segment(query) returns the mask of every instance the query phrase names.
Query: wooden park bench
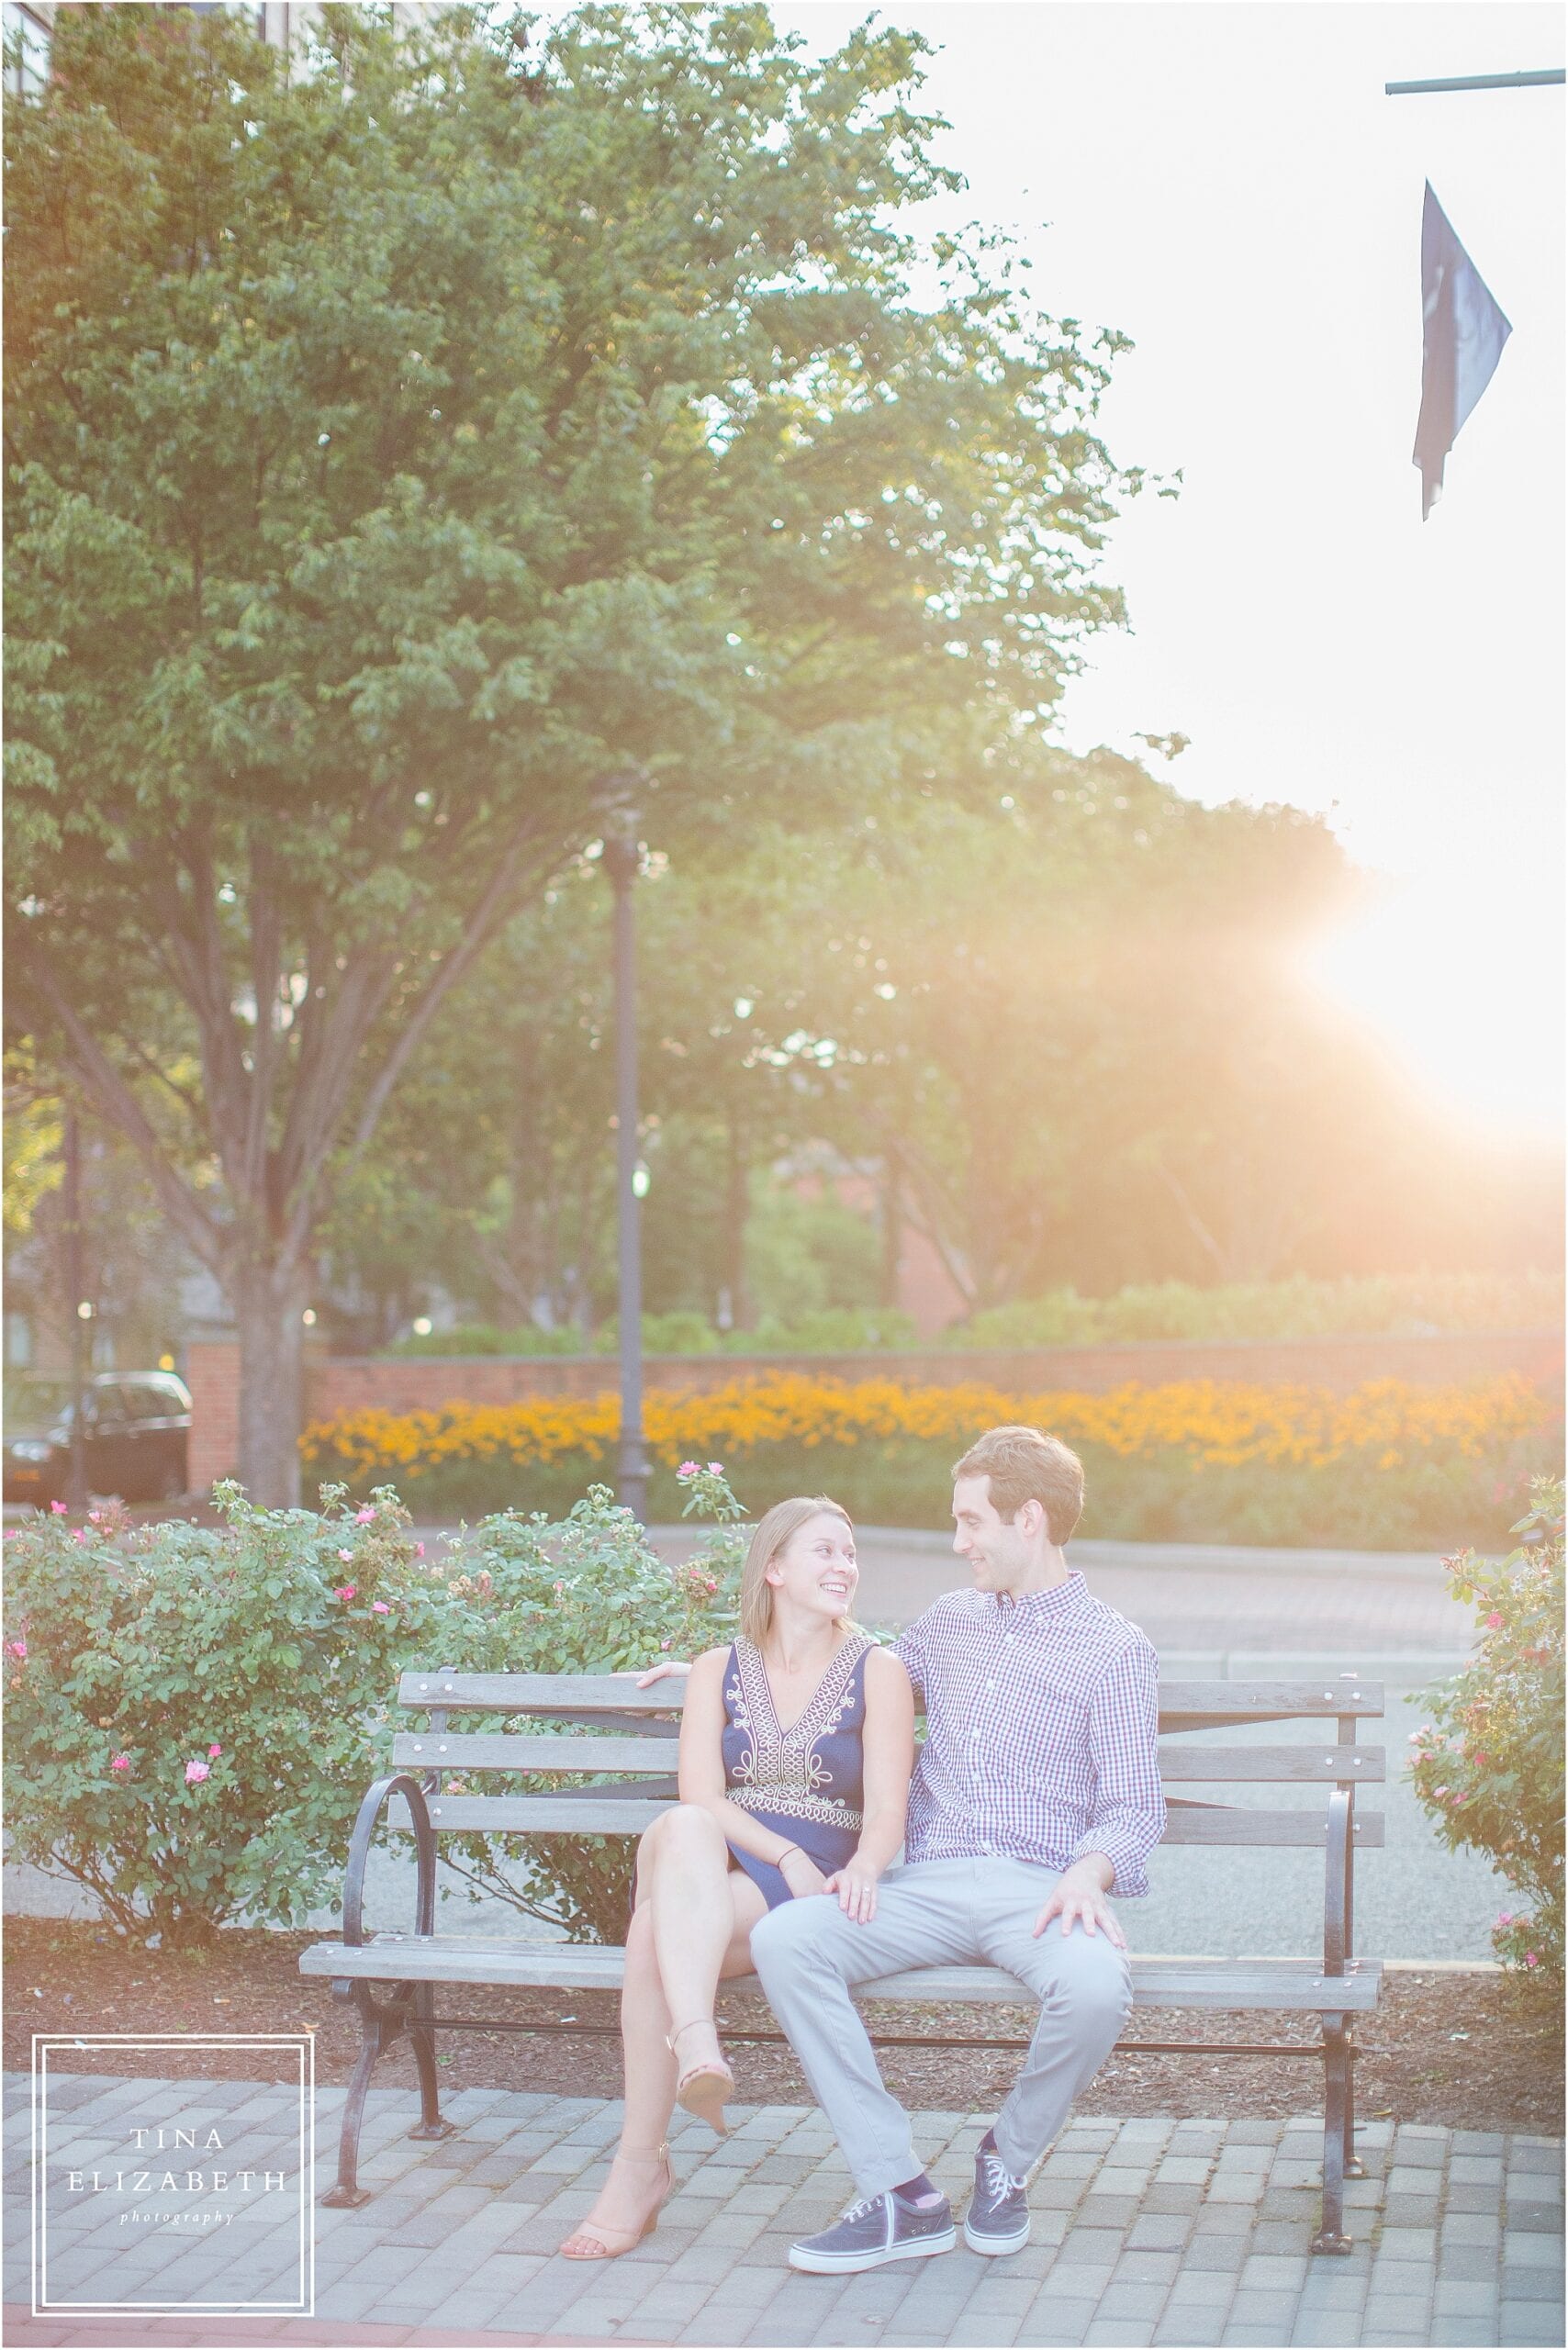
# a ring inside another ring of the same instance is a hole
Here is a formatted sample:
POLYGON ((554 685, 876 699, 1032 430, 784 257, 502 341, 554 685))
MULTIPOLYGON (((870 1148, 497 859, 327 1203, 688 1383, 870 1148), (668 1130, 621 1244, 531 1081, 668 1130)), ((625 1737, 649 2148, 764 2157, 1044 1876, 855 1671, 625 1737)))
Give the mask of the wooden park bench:
MULTIPOLYGON (((437 1935, 434 1925, 438 1838, 458 1832, 639 1835, 676 1797, 675 1747, 684 1684, 665 1682, 642 1692, 626 1677, 465 1673, 434 1667, 403 1673, 398 1701, 425 1722, 396 1736, 393 1770, 367 1790, 353 1834, 345 1884, 343 1941, 314 1944, 300 1956, 302 1974, 330 1978, 335 1996, 358 2007, 364 2036, 344 2105, 337 2182, 323 2200, 337 2207, 366 2200, 357 2179, 358 2141, 366 2091, 379 2053, 407 2032, 418 2065, 421 2109, 416 2140, 450 2134, 439 2109, 433 2032, 442 2029, 529 2029, 496 2019, 438 2012, 438 1986, 618 1989, 622 1977, 622 1948, 437 1935), (413 1933, 364 1931, 364 1874, 381 1814, 416 1838, 417 1895, 413 1933), (584 1774, 577 1785, 523 1794, 446 1795, 447 1775, 584 1774), (477 1714, 543 1719, 547 1730, 475 1734, 451 1725, 477 1714)), ((1357 1787, 1384 1779, 1384 1750, 1362 1742, 1362 1723, 1383 1715, 1383 1689, 1351 1673, 1338 1680, 1162 1682, 1159 1699, 1160 1762, 1170 1810, 1165 1842, 1245 1848, 1317 1846, 1326 1861, 1322 1958, 1132 1958, 1135 2007, 1215 2012, 1289 2010, 1320 2019, 1325 2081, 1324 2179, 1318 2253, 1344 2253, 1343 2178, 1362 2174, 1353 2145, 1353 2023, 1378 2001, 1383 1965, 1353 1956, 1353 1874, 1356 1847, 1383 1845, 1383 1817, 1356 1813, 1357 1787), (1195 1785, 1308 1783, 1325 1790, 1322 1806, 1265 1808, 1195 1800, 1182 1790, 1195 1785), (1202 1731, 1303 1718, 1324 1724, 1317 1742, 1240 1745, 1202 1740, 1202 1731)), ((857 1998, 917 2004, 1036 2004, 1017 1979, 991 1966, 939 1965, 861 1983, 857 1998)), ((1164 2053, 1303 2055, 1302 2043, 1123 2042, 1164 2053)))

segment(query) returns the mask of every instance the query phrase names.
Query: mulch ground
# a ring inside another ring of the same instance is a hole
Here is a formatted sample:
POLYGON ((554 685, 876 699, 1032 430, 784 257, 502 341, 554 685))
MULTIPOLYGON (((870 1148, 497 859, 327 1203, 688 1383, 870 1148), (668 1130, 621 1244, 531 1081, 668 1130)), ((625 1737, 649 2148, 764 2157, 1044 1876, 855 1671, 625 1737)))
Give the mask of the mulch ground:
MULTIPOLYGON (((313 2032, 318 2082, 344 2082, 358 2047, 358 2018, 319 1981, 299 1977, 295 1962, 314 1935, 229 1930, 206 1953, 151 1952, 86 1924, 17 1919, 6 1921, 6 2065, 27 2070, 33 2032, 313 2032)), ((1498 1975, 1386 1975, 1381 2009, 1359 2026, 1358 2102, 1362 2117, 1561 2135, 1564 2125, 1562 2017, 1498 1975)), ((1271 2119, 1321 2108, 1322 2071, 1312 2060, 1316 2022, 1289 2013, 1227 2017, 1140 2009, 1128 2035, 1141 2042, 1238 2040, 1300 2044, 1302 2058, 1141 2053, 1126 2046, 1105 2065, 1077 2110, 1125 2117, 1176 2113, 1271 2119)), ((610 2098, 621 2093, 614 1994, 453 1990, 439 1995, 449 2013, 492 2015, 542 2028, 523 2032, 443 2031, 437 2039, 442 2078, 454 2087, 492 2087, 610 2098)), ((888 2086, 911 2108, 987 2111, 1005 2095, 1019 2061, 1034 2014, 1012 2008, 926 2009, 870 2006, 872 2030, 923 2043, 881 2049, 888 2086), (935 2038, 981 2039, 981 2047, 935 2047, 935 2038)), ((730 1993, 721 2006, 744 2102, 812 2102, 788 2045, 737 2037, 777 2030, 760 1993, 730 1993)), ((255 2052, 194 2047, 189 2052, 83 2051, 79 2070, 196 2077, 263 2077, 255 2052)), ((395 2047, 376 2068, 376 2086, 414 2082, 407 2044, 395 2047)), ((71 2070, 73 2051, 56 2051, 50 2067, 71 2070)))

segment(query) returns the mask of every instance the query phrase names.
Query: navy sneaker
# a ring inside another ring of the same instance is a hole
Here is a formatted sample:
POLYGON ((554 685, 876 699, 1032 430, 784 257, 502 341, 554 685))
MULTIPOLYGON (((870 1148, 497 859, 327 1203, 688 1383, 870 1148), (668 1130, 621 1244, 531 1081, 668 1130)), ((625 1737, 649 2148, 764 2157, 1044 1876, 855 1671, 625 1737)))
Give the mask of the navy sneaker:
POLYGON ((811 2273, 830 2274, 864 2270, 895 2261, 935 2255, 955 2248, 956 2235, 950 2205, 945 2197, 926 2210, 913 2209, 890 2192, 852 2204, 833 2227, 794 2244, 788 2254, 790 2266, 811 2273))
POLYGON ((998 2153, 983 2146, 977 2154, 974 2192, 963 2223, 966 2244, 976 2253, 992 2256, 1021 2250, 1029 2241, 1031 2221, 1025 2183, 1011 2176, 998 2153))

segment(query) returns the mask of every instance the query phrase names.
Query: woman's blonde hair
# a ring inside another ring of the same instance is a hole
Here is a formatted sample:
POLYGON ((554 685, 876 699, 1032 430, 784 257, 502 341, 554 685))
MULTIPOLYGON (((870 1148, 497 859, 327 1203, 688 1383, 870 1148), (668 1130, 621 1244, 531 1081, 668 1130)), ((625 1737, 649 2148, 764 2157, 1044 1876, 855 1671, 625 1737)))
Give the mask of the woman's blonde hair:
POLYGON ((756 1647, 761 1648, 771 1628, 773 1615, 773 1589, 766 1581, 767 1571, 803 1525, 813 1516, 825 1512, 837 1516, 853 1535, 853 1524, 844 1507, 825 1495, 788 1498, 770 1508, 759 1521, 752 1536, 742 1574, 738 1608, 740 1634, 756 1647))

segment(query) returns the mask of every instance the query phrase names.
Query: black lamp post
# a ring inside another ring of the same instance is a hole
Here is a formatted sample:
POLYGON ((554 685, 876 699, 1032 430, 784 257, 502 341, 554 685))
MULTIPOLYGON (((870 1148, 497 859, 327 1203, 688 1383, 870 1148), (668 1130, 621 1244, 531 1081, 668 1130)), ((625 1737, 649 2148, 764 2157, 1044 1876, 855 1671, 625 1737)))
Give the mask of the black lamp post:
POLYGON ((641 858, 637 799, 647 779, 633 768, 608 779, 601 795, 603 831, 602 861, 614 890, 613 953, 617 1128, 617 1192, 621 1421, 617 1462, 618 1499, 642 1523, 645 1523, 648 1472, 642 1420, 643 1366, 640 1203, 648 1182, 639 1158, 634 918, 632 894, 641 858))
POLYGON ((69 1509, 77 1516, 85 1512, 88 1497, 84 1419, 92 1305, 84 1296, 83 1245, 79 1122, 74 1107, 66 1112, 64 1139, 64 1205, 66 1281, 70 1305, 71 1438, 65 1496, 69 1509))

